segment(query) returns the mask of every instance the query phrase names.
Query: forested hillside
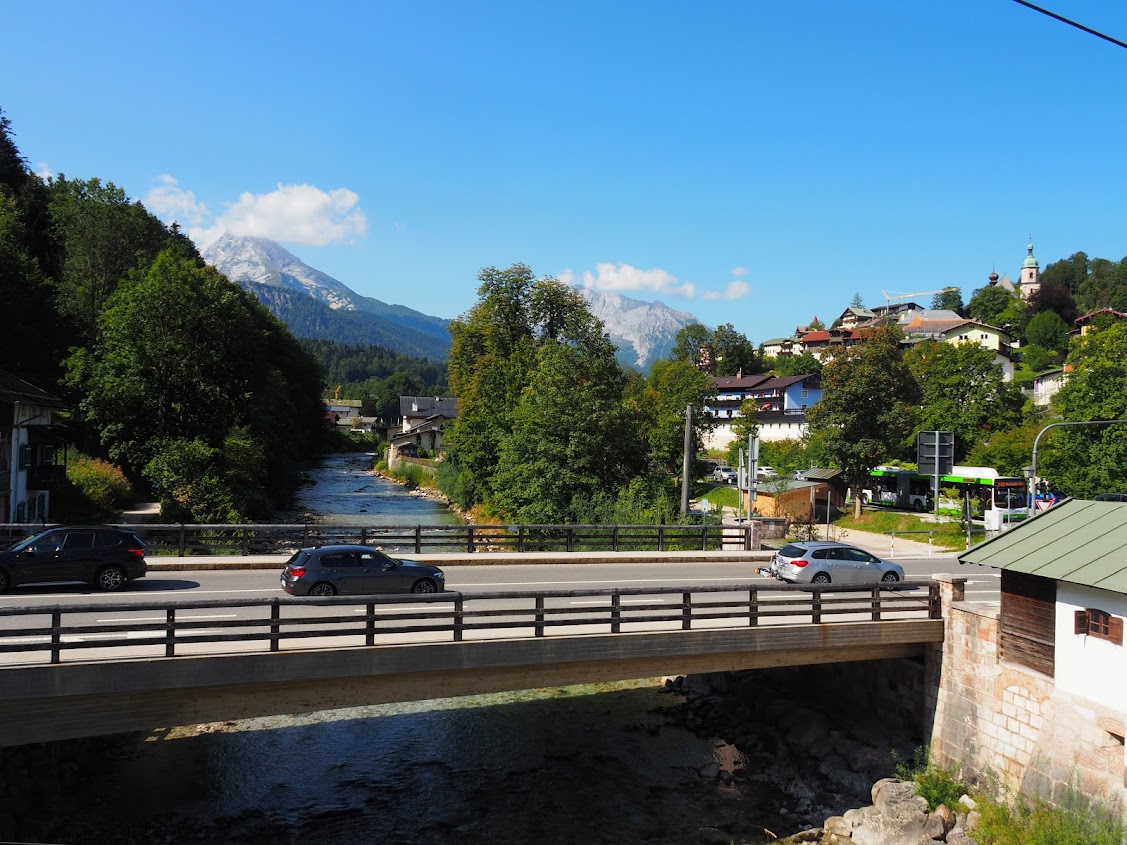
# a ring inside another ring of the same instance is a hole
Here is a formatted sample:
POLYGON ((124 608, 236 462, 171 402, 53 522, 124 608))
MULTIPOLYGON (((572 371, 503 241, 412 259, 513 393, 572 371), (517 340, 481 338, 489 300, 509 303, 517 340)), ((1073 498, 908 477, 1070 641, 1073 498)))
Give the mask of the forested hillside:
POLYGON ((167 227, 110 181, 54 177, 45 181, 31 171, 17 146, 9 119, 0 111, 0 299, 4 304, 5 329, 0 340, 0 368, 61 397, 67 404, 67 440, 89 455, 107 458, 162 502, 165 519, 222 522, 268 517, 297 485, 299 463, 315 451, 322 429, 321 368, 280 321, 247 292, 206 266, 192 243, 174 227, 167 227))

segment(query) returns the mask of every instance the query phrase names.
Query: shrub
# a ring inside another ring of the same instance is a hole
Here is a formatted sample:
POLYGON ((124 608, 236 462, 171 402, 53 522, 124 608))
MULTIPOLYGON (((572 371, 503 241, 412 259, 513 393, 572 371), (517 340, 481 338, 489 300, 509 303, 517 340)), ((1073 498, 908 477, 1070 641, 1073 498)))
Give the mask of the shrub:
POLYGON ((1019 803, 1012 810, 1002 803, 987 800, 979 803, 980 821, 975 830, 975 836, 982 845, 1061 845, 1066 842, 1087 845, 1121 845, 1126 831, 1117 807, 1105 807, 1074 789, 1066 792, 1060 807, 1053 807, 1039 801, 1030 806, 1019 803))
POLYGON ((956 778, 953 770, 944 769, 931 764, 928 746, 915 748, 911 762, 902 759, 894 751, 893 756, 897 775, 900 779, 914 781, 917 786, 917 793, 927 801, 929 811, 934 811, 941 803, 950 808, 956 807, 960 798, 967 793, 967 787, 956 778))
POLYGON ((68 462, 66 470, 67 479, 78 491, 81 496, 88 500, 100 509, 106 510, 117 509, 129 501, 133 493, 132 486, 120 469, 106 461, 79 454, 68 462))

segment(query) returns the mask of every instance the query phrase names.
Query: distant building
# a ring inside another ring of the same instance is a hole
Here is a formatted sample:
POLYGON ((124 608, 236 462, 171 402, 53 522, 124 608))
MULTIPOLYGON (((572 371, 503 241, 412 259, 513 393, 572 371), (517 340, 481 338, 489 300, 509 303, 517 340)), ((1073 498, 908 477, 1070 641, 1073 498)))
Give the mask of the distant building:
POLYGON ((1033 254, 1033 244, 1029 243, 1027 247, 1027 255, 1023 261, 1018 285, 1016 285, 1006 276, 999 277, 996 271, 992 271, 988 278, 989 285, 999 287, 1011 293, 1017 293, 1022 299, 1027 300, 1040 289, 1039 268, 1039 263, 1033 254))
POLYGON ((806 410, 820 399, 822 394, 820 376, 804 375, 785 377, 762 375, 738 376, 713 377, 714 395, 704 409, 713 419, 715 427, 704 443, 709 449, 724 449, 735 437, 733 422, 740 417, 740 409, 745 401, 754 400, 757 408, 756 418, 760 429, 760 439, 766 441, 799 439, 806 434, 806 410))
POLYGON ((54 414, 65 407, 60 399, 10 373, 0 371, 0 509, 5 521, 17 523, 46 522, 51 515, 51 494, 65 482, 65 461, 66 441, 60 435, 54 414))
POLYGON ((457 399, 452 397, 432 397, 400 396, 400 408, 402 427, 398 433, 389 433, 389 447, 388 458, 389 466, 395 468, 402 459, 424 456, 434 458, 442 449, 446 424, 457 416, 457 399))

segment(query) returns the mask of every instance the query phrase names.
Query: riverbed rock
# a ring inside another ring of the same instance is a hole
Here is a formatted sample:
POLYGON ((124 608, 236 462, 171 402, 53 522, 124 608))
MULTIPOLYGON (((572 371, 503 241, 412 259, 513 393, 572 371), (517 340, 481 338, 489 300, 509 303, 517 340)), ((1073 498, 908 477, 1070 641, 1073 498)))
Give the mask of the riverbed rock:
POLYGON ((941 804, 936 810, 929 814, 924 831, 925 835, 934 840, 945 840, 948 833, 954 828, 956 821, 955 814, 945 805, 941 804))

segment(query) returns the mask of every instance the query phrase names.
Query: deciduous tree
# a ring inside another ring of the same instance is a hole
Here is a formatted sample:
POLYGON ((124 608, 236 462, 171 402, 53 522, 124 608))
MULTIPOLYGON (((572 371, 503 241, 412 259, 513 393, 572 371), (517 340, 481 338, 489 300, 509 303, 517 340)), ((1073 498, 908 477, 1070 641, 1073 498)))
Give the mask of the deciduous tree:
MULTIPOLYGON (((1127 371, 1122 364, 1127 358, 1127 322, 1118 321, 1105 328, 1093 331, 1078 339, 1070 351, 1068 362, 1074 368, 1053 401, 1063 421, 1127 420, 1127 371)), ((1070 495, 1089 498, 1101 492, 1127 490, 1127 423, 1120 424, 1065 427, 1047 433, 1040 443, 1039 474, 1070 495)))
MULTIPOLYGON (((899 346, 901 336, 897 326, 890 325, 868 332, 860 345, 845 349, 822 369, 823 397, 808 413, 810 433, 819 438, 829 456, 856 492, 868 481, 870 471, 882 461, 904 452, 914 433, 912 407, 918 399, 919 389, 911 372, 904 362, 899 346)), ((860 516, 861 496, 855 496, 855 512, 860 516)))
POLYGON ((993 433, 1019 425, 1024 398, 1017 388, 1003 380, 1003 372, 994 359, 994 353, 973 343, 940 343, 926 341, 918 344, 904 354, 904 359, 920 388, 920 394, 917 423, 921 430, 954 431, 956 463, 962 463, 965 457, 993 433))

